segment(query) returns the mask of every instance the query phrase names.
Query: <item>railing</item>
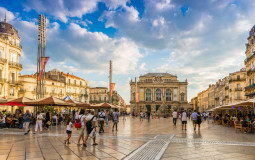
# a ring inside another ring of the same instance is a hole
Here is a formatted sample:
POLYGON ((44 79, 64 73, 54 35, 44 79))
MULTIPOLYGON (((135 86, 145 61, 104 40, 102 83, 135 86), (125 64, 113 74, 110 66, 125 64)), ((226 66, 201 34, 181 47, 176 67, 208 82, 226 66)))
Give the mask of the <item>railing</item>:
POLYGON ((243 81, 247 80, 244 78, 240 78, 242 79, 232 79, 228 81, 230 82, 234 82, 243 81))
POLYGON ((22 64, 16 62, 10 61, 9 60, 9 65, 12 66, 20 68, 22 68, 22 64))
POLYGON ((244 60, 245 64, 250 60, 252 59, 255 54, 255 52, 254 52, 251 54, 244 60))
POLYGON ((0 63, 6 63, 7 61, 8 60, 4 58, 0 58, 0 63))
POLYGON ((242 88, 235 88, 235 91, 242 91, 242 88))
POLYGON ((18 81, 11 80, 7 82, 11 85, 21 85, 21 83, 22 82, 18 81))
POLYGON ((226 85, 225 90, 228 90, 229 88, 229 86, 227 86, 226 85))
POLYGON ((249 91, 250 90, 255 89, 255 84, 251 84, 250 86, 245 87, 245 91, 249 91))

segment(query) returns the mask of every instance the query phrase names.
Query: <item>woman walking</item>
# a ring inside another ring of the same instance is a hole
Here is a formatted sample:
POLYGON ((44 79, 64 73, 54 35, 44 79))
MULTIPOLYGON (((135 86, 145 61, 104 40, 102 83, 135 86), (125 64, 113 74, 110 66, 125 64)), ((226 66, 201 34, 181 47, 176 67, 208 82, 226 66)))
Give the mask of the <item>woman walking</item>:
POLYGON ((66 132, 68 136, 66 140, 65 141, 64 140, 65 144, 70 144, 70 141, 69 141, 71 137, 72 133, 72 126, 73 128, 71 120, 69 117, 66 124, 67 125, 66 132))
POLYGON ((43 117, 39 111, 37 113, 36 122, 35 133, 34 133, 35 135, 38 129, 39 126, 40 128, 40 134, 42 131, 42 123, 43 117))

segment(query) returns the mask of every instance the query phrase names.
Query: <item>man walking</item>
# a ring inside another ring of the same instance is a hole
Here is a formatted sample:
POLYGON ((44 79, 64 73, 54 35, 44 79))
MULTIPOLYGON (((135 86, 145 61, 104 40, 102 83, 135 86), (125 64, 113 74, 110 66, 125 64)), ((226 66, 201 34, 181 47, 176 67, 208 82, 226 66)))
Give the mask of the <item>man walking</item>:
POLYGON ((99 132, 100 133, 104 132, 104 127, 103 129, 104 125, 105 114, 103 109, 101 109, 101 113, 100 111, 98 115, 100 127, 99 132))
POLYGON ((32 118, 31 113, 30 115, 29 110, 26 110, 26 113, 24 115, 24 124, 23 125, 25 130, 25 134, 23 135, 27 135, 30 131, 29 127, 30 121, 32 118))
POLYGON ((181 115, 182 125, 182 131, 183 129, 183 125, 185 128, 186 131, 187 118, 187 114, 185 109, 184 111, 181 115))
POLYGON ((83 147, 87 147, 86 143, 88 138, 90 134, 94 134, 92 136, 93 142, 93 144, 94 146, 99 144, 96 143, 96 133, 95 135, 96 131, 96 116, 94 116, 94 111, 89 112, 91 111, 88 112, 90 113, 86 116, 85 121, 86 129, 87 133, 84 140, 83 145, 83 147))
POLYGON ((113 124, 112 133, 114 130, 114 126, 116 126, 116 131, 118 131, 117 127, 119 120, 119 114, 117 108, 115 108, 115 111, 113 113, 113 124))
POLYGON ((196 111, 195 109, 194 111, 191 115, 192 121, 193 119, 193 124, 194 130, 196 130, 197 118, 197 116, 199 116, 197 112, 196 111))
POLYGON ((150 114, 151 114, 148 110, 147 114, 148 122, 150 122, 150 114))
POLYGON ((173 120, 173 124, 176 126, 177 117, 178 115, 175 109, 173 113, 172 112, 173 120))

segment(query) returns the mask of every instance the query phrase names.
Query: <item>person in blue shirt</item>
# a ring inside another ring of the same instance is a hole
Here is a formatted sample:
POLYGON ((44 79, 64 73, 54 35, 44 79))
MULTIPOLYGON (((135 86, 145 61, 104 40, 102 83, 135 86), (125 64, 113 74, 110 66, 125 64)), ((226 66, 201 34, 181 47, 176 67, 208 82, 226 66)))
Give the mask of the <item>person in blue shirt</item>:
POLYGON ((25 134, 23 135, 27 135, 30 131, 29 127, 30 121, 32 118, 31 113, 30 115, 29 110, 26 110, 26 113, 24 115, 24 124, 23 125, 25 129, 25 134))
POLYGON ((196 111, 195 109, 194 111, 191 115, 191 116, 193 123, 194 130, 196 130, 197 118, 199 116, 197 112, 196 111))

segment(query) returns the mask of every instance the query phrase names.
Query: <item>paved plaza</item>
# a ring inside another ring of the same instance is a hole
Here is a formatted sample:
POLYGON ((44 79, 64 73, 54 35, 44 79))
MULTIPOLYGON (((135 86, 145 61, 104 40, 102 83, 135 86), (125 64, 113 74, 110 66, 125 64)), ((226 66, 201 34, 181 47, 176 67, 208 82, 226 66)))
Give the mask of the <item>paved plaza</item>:
POLYGON ((126 121, 120 120, 118 133, 112 132, 111 127, 105 127, 105 133, 101 134, 97 136, 97 141, 99 145, 93 147, 91 139, 88 140, 87 149, 77 145, 78 133, 74 128, 71 140, 71 144, 65 146, 64 141, 66 137, 65 130, 66 126, 52 126, 49 131, 45 131, 41 134, 31 134, 24 136, 23 130, 15 129, 0 129, 0 160, 22 160, 27 159, 31 160, 52 159, 74 160, 78 159, 89 160, 93 160, 100 159, 104 160, 125 159, 157 159, 168 160, 194 159, 198 160, 202 159, 211 160, 223 159, 240 160, 255 160, 255 133, 251 134, 235 133, 234 128, 224 127, 217 125, 202 123, 200 131, 194 132, 191 121, 188 122, 186 131, 181 129, 181 123, 179 119, 175 128, 172 123, 172 118, 162 119, 152 119, 149 124, 146 120, 140 122, 139 118, 128 117, 126 121))

